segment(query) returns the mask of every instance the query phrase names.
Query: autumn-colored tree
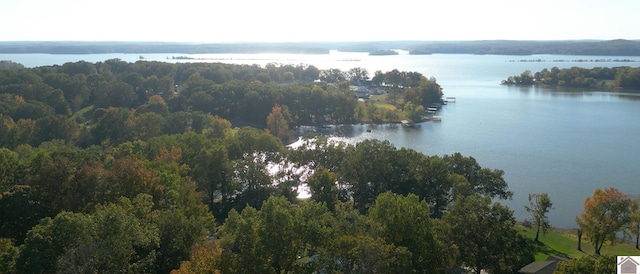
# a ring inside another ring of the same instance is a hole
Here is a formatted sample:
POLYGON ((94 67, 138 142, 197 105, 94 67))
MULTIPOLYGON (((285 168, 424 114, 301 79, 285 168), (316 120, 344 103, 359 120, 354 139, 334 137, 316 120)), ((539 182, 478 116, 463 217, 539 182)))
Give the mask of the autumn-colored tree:
POLYGON ((595 249, 595 253, 599 255, 602 247, 609 240, 613 245, 616 241, 616 233, 620 232, 622 228, 630 222, 634 204, 629 195, 621 192, 612 186, 603 190, 597 188, 592 197, 588 197, 585 201, 584 206, 584 210, 575 220, 589 238, 595 249))
POLYGON ((149 168, 145 166, 145 162, 133 157, 123 157, 114 161, 111 168, 105 177, 107 185, 109 199, 113 201, 122 196, 129 198, 133 198, 142 193, 153 195, 156 205, 161 196, 163 188, 159 183, 160 179, 157 171, 149 168))
POLYGON ((190 259, 181 263, 179 269, 171 271, 171 274, 180 274, 203 273, 207 273, 220 274, 220 266, 222 259, 223 248, 219 247, 216 241, 211 240, 203 244, 195 244, 192 248, 190 259))
POLYGON ((278 137, 283 143, 287 143, 292 140, 293 135, 291 131, 288 126, 286 118, 286 107, 284 108, 276 104, 272 109, 271 113, 267 116, 267 131, 274 136, 278 137))
POLYGON ((634 203, 633 210, 630 217, 631 218, 629 223, 624 229, 625 236, 630 237, 635 237, 635 245, 636 249, 640 249, 639 247, 640 243, 640 197, 636 197, 633 201, 634 203))
POLYGON ((135 116, 131 121, 132 125, 131 130, 134 138, 142 140, 147 140, 151 138, 159 135, 162 133, 165 122, 165 120, 160 114, 153 112, 148 112, 135 116))

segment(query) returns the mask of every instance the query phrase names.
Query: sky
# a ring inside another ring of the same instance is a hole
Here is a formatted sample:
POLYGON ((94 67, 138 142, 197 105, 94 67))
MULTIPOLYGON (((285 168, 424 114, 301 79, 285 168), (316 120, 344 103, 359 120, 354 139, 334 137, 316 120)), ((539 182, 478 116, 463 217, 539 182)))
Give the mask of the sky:
POLYGON ((296 0, 183 0, 177 1, 155 0, 119 0, 101 1, 79 0, 0 0, 0 41, 150 41, 173 42, 269 42, 426 40, 430 41, 453 40, 511 40, 640 39, 640 0, 535 0, 531 1, 511 0, 395 0, 389 1, 335 0, 308 1, 296 0))

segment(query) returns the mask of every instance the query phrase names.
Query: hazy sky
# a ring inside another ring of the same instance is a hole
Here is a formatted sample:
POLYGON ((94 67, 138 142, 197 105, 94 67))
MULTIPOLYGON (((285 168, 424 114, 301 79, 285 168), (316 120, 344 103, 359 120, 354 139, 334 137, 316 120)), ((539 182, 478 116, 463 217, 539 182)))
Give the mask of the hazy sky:
POLYGON ((510 0, 392 0, 388 1, 338 0, 307 1, 301 0, 219 0, 215 1, 193 0, 170 1, 154 0, 121 0, 101 1, 79 0, 0 0, 0 41, 28 41, 58 40, 214 42, 262 41, 277 42, 326 41, 417 40, 485 40, 502 39, 527 40, 604 39, 640 39, 640 0, 534 0, 530 1, 510 0))

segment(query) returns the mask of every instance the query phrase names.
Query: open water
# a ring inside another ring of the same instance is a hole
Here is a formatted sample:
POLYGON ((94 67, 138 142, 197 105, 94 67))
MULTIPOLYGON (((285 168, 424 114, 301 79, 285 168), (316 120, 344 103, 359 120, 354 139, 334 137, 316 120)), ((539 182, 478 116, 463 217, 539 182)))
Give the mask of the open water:
MULTIPOLYGON (((377 69, 384 72, 394 69, 419 72, 428 77, 435 77, 444 90, 445 96, 456 97, 456 102, 444 106, 439 114, 443 121, 418 124, 416 128, 406 128, 396 125, 364 125, 340 126, 337 138, 353 143, 369 138, 388 140, 397 147, 408 147, 429 155, 440 155, 458 152, 475 158, 484 167, 505 170, 505 178, 514 194, 513 200, 501 201, 511 208, 519 220, 529 217, 524 208, 529 193, 548 192, 555 208, 549 214, 553 226, 576 228, 575 217, 582 211, 585 198, 592 195, 595 189, 612 186, 632 195, 640 195, 640 94, 629 91, 612 92, 600 90, 558 90, 533 87, 509 87, 499 85, 501 80, 529 69, 533 72, 552 67, 567 68, 574 66, 587 67, 640 66, 640 57, 572 56, 546 55, 524 56, 464 55, 421 55, 369 56, 365 53, 349 53, 333 52, 328 55, 264 54, 204 54, 200 55, 168 54, 144 55, 145 60, 173 62, 216 62, 264 65, 268 63, 295 64, 310 64, 322 69, 336 68, 346 70, 356 67, 366 68, 372 77, 377 69), (172 60, 171 56, 187 56, 198 60, 172 60), (635 62, 617 62, 609 59, 628 59, 635 62), (519 60, 539 60, 535 62, 520 62, 519 60)), ((30 67, 80 61, 96 62, 116 58, 131 62, 139 61, 140 55, 121 54, 73 55, 23 54, 18 55, 0 54, 0 60, 11 60, 30 67)))

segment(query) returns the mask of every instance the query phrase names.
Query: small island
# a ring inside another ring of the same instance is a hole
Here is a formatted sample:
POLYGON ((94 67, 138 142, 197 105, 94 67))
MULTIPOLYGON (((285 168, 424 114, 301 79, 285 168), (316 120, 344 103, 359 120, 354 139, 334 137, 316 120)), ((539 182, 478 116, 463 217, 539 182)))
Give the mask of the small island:
POLYGON ((380 49, 382 50, 377 50, 369 53, 369 55, 374 56, 382 56, 393 55, 397 55, 399 54, 397 51, 388 49, 380 49))
POLYGON ((613 89, 617 88, 640 89, 640 68, 625 67, 597 67, 589 69, 585 68, 575 67, 564 69, 560 69, 556 67, 533 73, 527 70, 518 75, 509 76, 507 79, 501 81, 502 85, 529 86, 534 85, 564 87, 589 88, 602 88, 613 89))

